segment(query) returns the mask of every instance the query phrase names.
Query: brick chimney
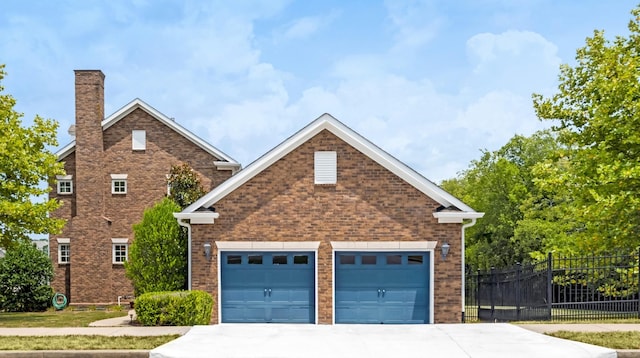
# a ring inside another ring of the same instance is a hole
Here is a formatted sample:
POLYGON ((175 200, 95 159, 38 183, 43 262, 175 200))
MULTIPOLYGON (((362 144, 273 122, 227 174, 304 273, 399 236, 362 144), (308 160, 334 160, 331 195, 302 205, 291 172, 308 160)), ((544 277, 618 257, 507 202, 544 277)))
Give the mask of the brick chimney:
POLYGON ((104 74, 99 70, 75 70, 75 93, 76 121, 75 125, 76 133, 75 137, 76 143, 75 153, 76 157, 76 177, 74 181, 78 184, 76 190, 76 203, 78 216, 84 216, 103 212, 103 199, 102 194, 104 190, 104 179, 102 173, 103 167, 103 134, 101 123, 104 118, 104 74))
POLYGON ((110 286, 111 272, 110 260, 105 260, 111 253, 111 245, 108 224, 103 218, 106 190, 110 190, 104 167, 104 155, 103 132, 101 123, 104 118, 104 74, 99 70, 75 70, 76 133, 75 138, 75 167, 74 186, 76 198, 76 216, 71 223, 74 235, 71 239, 72 253, 70 257, 70 302, 78 303, 87 302, 93 297, 100 297, 100 293, 110 286))

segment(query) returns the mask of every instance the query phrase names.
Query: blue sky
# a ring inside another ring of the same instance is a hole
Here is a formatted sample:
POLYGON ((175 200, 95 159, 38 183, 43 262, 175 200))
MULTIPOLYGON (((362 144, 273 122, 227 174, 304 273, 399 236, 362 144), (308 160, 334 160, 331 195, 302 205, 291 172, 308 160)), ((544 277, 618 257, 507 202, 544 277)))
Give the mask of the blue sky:
POLYGON ((27 124, 36 114, 60 121, 59 140, 61 146, 72 140, 66 130, 74 121, 74 69, 101 69, 105 75, 106 116, 138 97, 246 165, 326 111, 435 182, 453 177, 480 156, 480 149, 496 150, 516 134, 528 135, 551 124, 537 120, 532 108, 531 93, 554 94, 560 63, 573 63, 575 52, 596 29, 604 30, 608 38, 626 34, 631 9, 638 4, 631 1, 571 0, 349 1, 162 1, 143 0, 121 1, 47 1, 4 0, 0 14, 0 63, 6 64, 5 91, 14 96, 27 124))

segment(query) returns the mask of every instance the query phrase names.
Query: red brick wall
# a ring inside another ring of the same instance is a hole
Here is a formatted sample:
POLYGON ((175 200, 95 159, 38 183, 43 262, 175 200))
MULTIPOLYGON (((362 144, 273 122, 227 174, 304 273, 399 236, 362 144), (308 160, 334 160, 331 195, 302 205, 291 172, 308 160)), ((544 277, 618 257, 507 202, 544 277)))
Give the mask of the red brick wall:
POLYGON ((220 216, 213 225, 192 225, 193 256, 192 288, 206 290, 214 296, 216 304, 212 321, 218 322, 218 295, 217 250, 209 263, 202 254, 203 243, 218 241, 321 241, 318 256, 318 319, 320 324, 330 324, 332 320, 332 248, 329 241, 449 241, 451 249, 446 261, 442 261, 437 251, 434 256, 435 275, 434 279, 435 307, 434 317, 436 323, 461 321, 461 293, 460 242, 461 228, 459 224, 438 224, 433 214, 439 204, 327 131, 323 131, 224 198, 214 205, 220 216), (338 174, 337 185, 314 185, 314 151, 337 151, 338 174))
POLYGON ((57 195, 55 184, 52 188, 51 196, 63 201, 63 206, 51 214, 68 220, 61 234, 51 236, 50 252, 55 271, 53 286, 56 291, 66 293, 73 304, 104 304, 117 302, 117 296, 132 295, 133 291, 130 281, 125 277, 123 264, 112 264, 112 238, 128 238, 130 244, 133 240, 132 225, 141 220, 144 209, 152 206, 166 195, 166 176, 174 164, 189 163, 200 176, 205 190, 209 190, 231 176, 231 171, 218 171, 212 162, 220 159, 214 157, 155 119, 143 110, 137 109, 103 132, 100 123, 104 116, 92 110, 103 107, 103 98, 100 92, 83 88, 88 83, 92 86, 102 86, 100 79, 101 72, 81 71, 76 76, 76 98, 78 116, 76 126, 76 151, 63 159, 67 173, 73 175, 74 194, 70 196, 57 195), (59 265, 57 255, 57 238, 71 238, 71 264, 59 265), (127 195, 111 194, 111 174, 127 174, 127 195), (131 133, 133 129, 146 131, 146 151, 133 151, 131 133), (86 112, 91 112, 92 116, 81 116, 86 112))

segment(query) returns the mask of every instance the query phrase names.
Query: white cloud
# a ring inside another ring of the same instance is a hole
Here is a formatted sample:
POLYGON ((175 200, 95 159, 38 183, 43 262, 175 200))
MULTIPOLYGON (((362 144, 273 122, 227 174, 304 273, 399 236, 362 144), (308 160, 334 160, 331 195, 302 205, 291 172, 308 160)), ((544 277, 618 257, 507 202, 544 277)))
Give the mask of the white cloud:
POLYGON ((294 40, 306 39, 326 27, 331 25, 331 24, 338 16, 338 12, 333 11, 326 15, 310 16, 299 18, 288 24, 282 32, 281 37, 286 40, 294 40))
POLYGON ((388 13, 388 17, 392 24, 396 39, 396 42, 394 51, 399 51, 421 47, 433 39, 439 32, 443 24, 443 20, 433 1, 429 0, 399 1, 389 0, 385 2, 388 13))
POLYGON ((556 82, 557 73, 561 60, 557 53, 558 47, 539 34, 531 31, 515 31, 511 30, 500 34, 486 33, 477 34, 467 41, 467 51, 469 59, 473 67, 473 84, 480 87, 482 82, 486 82, 485 87, 489 85, 494 89, 509 89, 529 94, 535 91, 545 91, 556 82))

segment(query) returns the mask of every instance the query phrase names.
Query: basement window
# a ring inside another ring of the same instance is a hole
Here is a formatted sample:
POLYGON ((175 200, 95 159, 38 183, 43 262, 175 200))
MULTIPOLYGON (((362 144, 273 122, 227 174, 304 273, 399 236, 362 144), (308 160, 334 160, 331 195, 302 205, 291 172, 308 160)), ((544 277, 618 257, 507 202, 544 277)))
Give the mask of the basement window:
POLYGON ((146 131, 144 130, 133 130, 132 133, 132 148, 135 152, 137 150, 141 151, 146 150, 146 131))
POLYGON ((319 151, 314 153, 314 162, 315 184, 336 184, 337 180, 337 153, 334 151, 319 151))

